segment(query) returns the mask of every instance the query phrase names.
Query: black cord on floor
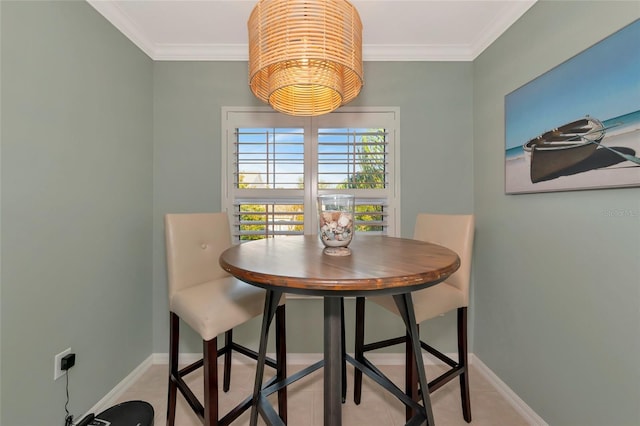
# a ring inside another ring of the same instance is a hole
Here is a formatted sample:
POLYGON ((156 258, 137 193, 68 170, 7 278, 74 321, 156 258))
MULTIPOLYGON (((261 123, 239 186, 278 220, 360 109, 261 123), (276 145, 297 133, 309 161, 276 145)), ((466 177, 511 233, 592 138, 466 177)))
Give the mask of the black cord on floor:
POLYGON ((69 399, 69 372, 68 369, 65 373, 66 379, 66 393, 65 414, 66 412, 65 419, 65 426, 72 426, 73 424, 73 416, 69 413, 68 409, 69 399))

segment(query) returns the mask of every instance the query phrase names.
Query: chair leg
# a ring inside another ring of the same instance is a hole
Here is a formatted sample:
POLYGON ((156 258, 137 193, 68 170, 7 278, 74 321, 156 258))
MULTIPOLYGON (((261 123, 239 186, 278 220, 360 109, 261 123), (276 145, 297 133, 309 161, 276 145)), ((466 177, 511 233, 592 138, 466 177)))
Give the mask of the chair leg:
POLYGON ((217 337, 208 341, 203 341, 203 347, 204 369, 203 373, 204 377, 204 426, 218 426, 218 383, 217 360, 217 337))
MULTIPOLYGON (((359 362, 363 363, 364 354, 363 350, 364 346, 364 333, 365 311, 365 297, 356 297, 356 316, 355 320, 356 324, 355 331, 355 341, 354 358, 359 362)), ((359 369, 355 368, 354 373, 354 400, 355 404, 360 404, 361 400, 362 386, 362 373, 359 369)))
POLYGON ((340 305, 341 323, 341 337, 342 367, 342 403, 346 402, 347 385, 346 364, 346 353, 345 330, 345 317, 344 298, 340 298, 341 306, 340 305))
POLYGON ((461 397, 463 416, 466 422, 471 423, 471 413, 469 387, 468 364, 467 333, 467 307, 463 307, 457 309, 458 347, 458 354, 459 364, 463 367, 463 371, 460 375, 460 387, 461 397))
POLYGON ((179 327, 179 317, 171 311, 170 316, 170 338, 169 361, 168 399, 167 408, 167 426, 174 426, 175 422, 177 390, 177 385, 174 379, 178 374, 178 361, 179 327))
MULTIPOLYGON (((278 381, 286 379, 286 347, 285 306, 281 304, 276 310, 276 362, 277 366, 276 370, 276 374, 278 381)), ((284 387, 278 391, 278 409, 279 415, 283 422, 287 425, 287 388, 284 387)))
POLYGON ((225 346, 227 350, 224 357, 224 365, 223 388, 223 392, 228 392, 230 388, 231 366, 232 356, 233 334, 233 330, 229 330, 225 332, 225 346))
MULTIPOLYGON (((405 339, 405 379, 406 393, 408 397, 417 402, 420 402, 420 396, 418 390, 418 377, 415 354, 413 350, 411 337, 407 331, 405 339)), ((414 409, 408 406, 405 407, 406 419, 408 422, 416 413, 414 409)), ((419 325, 417 325, 418 334, 419 332, 419 325)))

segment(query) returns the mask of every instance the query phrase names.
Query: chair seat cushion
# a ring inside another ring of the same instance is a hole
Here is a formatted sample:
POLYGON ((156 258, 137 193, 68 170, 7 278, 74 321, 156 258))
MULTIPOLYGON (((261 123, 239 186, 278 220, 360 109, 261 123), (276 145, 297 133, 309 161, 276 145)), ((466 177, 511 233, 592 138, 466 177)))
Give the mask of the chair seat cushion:
POLYGON ((176 314, 206 341, 213 339, 218 335, 239 325, 263 313, 266 290, 245 283, 233 277, 229 276, 224 278, 193 286, 175 293, 170 300, 170 310, 176 314))
MULTIPOLYGON (((417 323, 419 323, 455 309, 466 306, 465 295, 455 287, 444 282, 434 286, 421 290, 412 293, 413 304, 417 323)), ((392 296, 375 296, 373 297, 367 297, 367 299, 387 309, 395 314, 400 315, 392 296)))

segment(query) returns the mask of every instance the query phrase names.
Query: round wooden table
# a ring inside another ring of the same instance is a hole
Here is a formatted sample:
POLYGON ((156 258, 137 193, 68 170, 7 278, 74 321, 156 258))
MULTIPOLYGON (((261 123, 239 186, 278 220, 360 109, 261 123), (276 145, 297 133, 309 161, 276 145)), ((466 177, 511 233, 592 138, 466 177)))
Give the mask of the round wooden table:
MULTIPOLYGON (((342 339, 341 302, 343 296, 393 295, 412 341, 421 389, 428 389, 411 296, 411 292, 434 285, 444 280, 457 270, 460 264, 458 254, 444 247, 416 240, 381 236, 356 236, 349 247, 353 253, 348 256, 330 256, 323 253, 323 246, 317 236, 297 236, 256 240, 231 247, 221 254, 219 261, 223 269, 243 281, 267 290, 262 326, 250 426, 256 426, 258 413, 270 424, 284 424, 266 400, 266 395, 299 379, 301 375, 287 378, 284 382, 261 389, 269 327, 283 292, 324 297, 324 426, 338 426, 342 425, 341 414, 342 339)), ((429 392, 422 392, 422 406, 411 400, 383 377, 348 356, 348 361, 393 393, 406 404, 412 406, 430 425, 434 424, 429 392)), ((312 366, 300 374, 307 374, 320 366, 312 366)))

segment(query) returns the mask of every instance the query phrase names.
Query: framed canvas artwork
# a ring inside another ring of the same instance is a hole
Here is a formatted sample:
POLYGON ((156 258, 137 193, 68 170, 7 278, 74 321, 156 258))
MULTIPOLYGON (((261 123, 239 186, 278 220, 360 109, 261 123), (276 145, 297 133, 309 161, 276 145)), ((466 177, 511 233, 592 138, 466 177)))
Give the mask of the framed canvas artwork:
POLYGON ((640 50, 637 45, 640 38, 640 20, 638 20, 505 96, 505 193, 511 194, 640 186, 640 50))

